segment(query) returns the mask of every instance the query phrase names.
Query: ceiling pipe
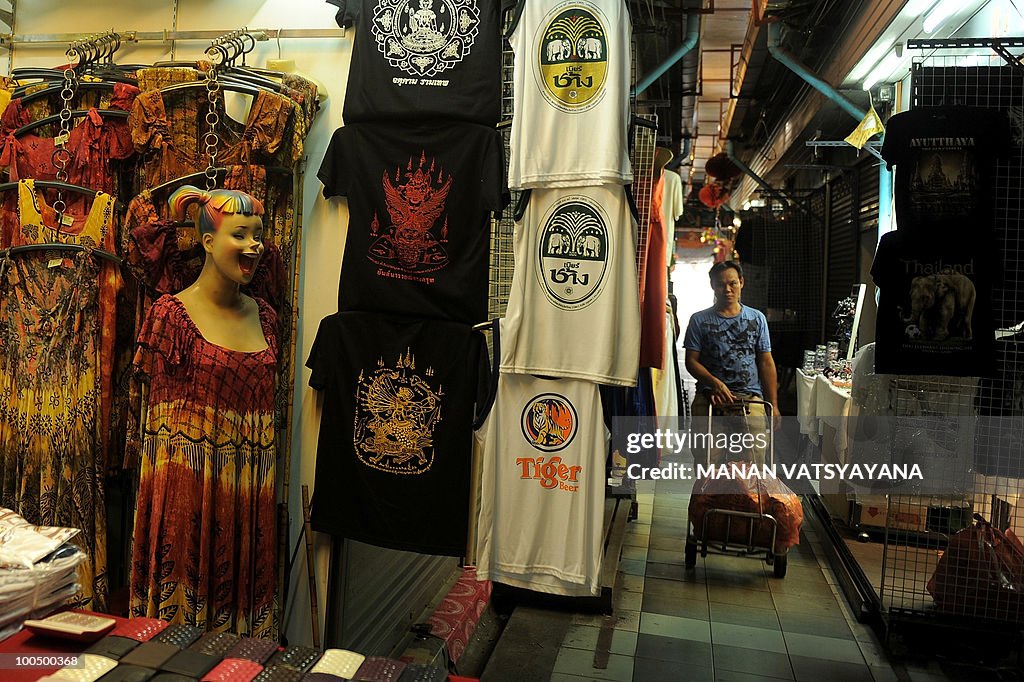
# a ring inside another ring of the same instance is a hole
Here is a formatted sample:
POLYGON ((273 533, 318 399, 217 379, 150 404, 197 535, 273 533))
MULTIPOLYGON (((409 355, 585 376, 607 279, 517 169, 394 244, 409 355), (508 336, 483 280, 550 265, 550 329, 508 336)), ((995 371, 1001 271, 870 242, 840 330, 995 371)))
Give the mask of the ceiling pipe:
POLYGON ((666 59, 649 73, 643 77, 631 91, 631 96, 635 97, 646 90, 674 65, 694 48, 697 44, 700 32, 700 19, 698 14, 687 14, 687 33, 682 44, 666 59))
POLYGON ((781 46, 781 27, 779 22, 768 23, 767 34, 767 49, 774 58, 830 100, 836 103, 846 112, 859 122, 864 119, 867 113, 838 92, 830 85, 815 75, 791 53, 781 46))

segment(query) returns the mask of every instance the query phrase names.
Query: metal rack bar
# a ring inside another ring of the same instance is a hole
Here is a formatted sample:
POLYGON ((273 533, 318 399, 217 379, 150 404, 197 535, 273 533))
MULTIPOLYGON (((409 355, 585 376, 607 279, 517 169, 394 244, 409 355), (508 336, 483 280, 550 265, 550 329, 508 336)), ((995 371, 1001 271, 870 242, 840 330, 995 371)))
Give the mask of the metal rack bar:
MULTIPOLYGON (((809 140, 804 143, 810 147, 853 147, 848 142, 843 141, 809 140)), ((877 141, 868 141, 863 148, 874 156, 880 161, 884 161, 881 156, 879 150, 881 143, 877 141)))
POLYGON ((941 48, 954 49, 977 48, 993 48, 997 46, 1010 47, 1024 47, 1024 37, 1003 37, 1001 38, 959 38, 937 39, 908 39, 906 43, 906 49, 937 49, 941 48))
MULTIPOLYGON (((169 42, 177 40, 212 40, 226 34, 226 30, 198 30, 176 31, 165 30, 161 31, 118 31, 123 42, 169 42)), ((259 41, 275 39, 304 38, 315 38, 338 39, 347 37, 346 29, 249 29, 248 32, 259 41)), ((22 45, 66 44, 87 38, 93 34, 81 33, 55 33, 53 34, 0 34, 0 47, 8 47, 22 45)))
POLYGON ((987 48, 991 49, 1009 65, 1024 72, 1024 62, 1020 56, 1013 55, 1007 48, 1015 47, 1017 48, 1024 47, 1024 37, 1001 37, 999 38, 960 38, 938 39, 912 39, 907 41, 906 49, 966 49, 987 48))

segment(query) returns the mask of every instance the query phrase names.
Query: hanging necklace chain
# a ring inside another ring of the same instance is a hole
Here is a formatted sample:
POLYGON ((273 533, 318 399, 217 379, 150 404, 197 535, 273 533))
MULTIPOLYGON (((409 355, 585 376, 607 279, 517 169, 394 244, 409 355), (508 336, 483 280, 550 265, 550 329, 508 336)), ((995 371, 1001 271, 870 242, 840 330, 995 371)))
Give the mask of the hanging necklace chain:
POLYGON ((204 172, 206 179, 206 188, 208 192, 216 187, 217 169, 216 159, 220 140, 217 130, 220 120, 217 103, 221 87, 218 79, 217 64, 212 62, 210 69, 206 73, 206 82, 207 96, 209 104, 205 119, 207 124, 207 130, 203 137, 203 141, 208 159, 208 165, 204 172))
MULTIPOLYGON (((54 150, 51 157, 52 162, 56 170, 55 179, 59 182, 67 183, 68 179, 67 167, 72 158, 72 152, 67 148, 72 124, 72 112, 71 103, 77 91, 78 81, 78 76, 72 63, 78 55, 78 51, 73 45, 67 52, 69 63, 63 73, 64 77, 63 86, 60 95, 62 102, 62 107, 59 114, 60 132, 54 139, 54 150)), ((58 189, 57 198, 53 205, 57 220, 56 228, 59 233, 64 225, 64 215, 67 207, 63 197, 62 191, 58 189)))

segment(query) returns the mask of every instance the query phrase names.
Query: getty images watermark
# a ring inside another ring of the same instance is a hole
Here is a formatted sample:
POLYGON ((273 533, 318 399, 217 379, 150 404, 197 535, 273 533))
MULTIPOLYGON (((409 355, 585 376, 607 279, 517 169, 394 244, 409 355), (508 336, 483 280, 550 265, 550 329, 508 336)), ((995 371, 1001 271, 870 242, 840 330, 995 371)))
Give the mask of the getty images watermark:
POLYGON ((612 421, 612 478, 626 482, 642 480, 693 481, 712 479, 778 479, 798 490, 807 490, 807 483, 820 492, 852 492, 954 495, 972 491, 978 476, 1024 477, 1024 417, 996 417, 975 414, 953 415, 929 413, 923 410, 905 416, 782 417, 769 429, 767 418, 751 415, 717 417, 709 424, 707 416, 655 418, 614 417, 612 421))

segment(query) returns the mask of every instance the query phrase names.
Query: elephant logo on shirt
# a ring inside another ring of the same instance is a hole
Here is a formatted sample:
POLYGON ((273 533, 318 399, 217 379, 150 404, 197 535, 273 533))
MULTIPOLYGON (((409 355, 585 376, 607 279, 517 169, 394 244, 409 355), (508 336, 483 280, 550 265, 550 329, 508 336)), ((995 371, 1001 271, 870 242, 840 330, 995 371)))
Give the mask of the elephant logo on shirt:
POLYGON ((562 310, 577 310, 587 307, 597 299, 603 289, 609 262, 610 236, 607 219, 602 208, 586 196, 569 196, 557 202, 544 221, 540 237, 538 274, 541 285, 549 301, 562 310))
MULTIPOLYGON (((477 0, 378 0, 371 21, 371 31, 376 40, 379 51, 393 68, 397 68, 413 76, 429 79, 458 64, 469 54, 479 34, 480 12, 477 0)), ((439 83, 425 83, 429 85, 439 85, 439 83)))
POLYGON ((549 104, 562 111, 569 113, 585 112, 596 106, 603 98, 608 71, 608 49, 606 25, 597 8, 587 3, 571 3, 555 8, 542 22, 540 31, 537 35, 538 63, 539 69, 537 76, 541 90, 549 104))

